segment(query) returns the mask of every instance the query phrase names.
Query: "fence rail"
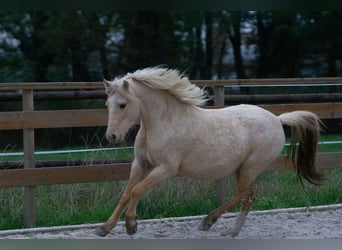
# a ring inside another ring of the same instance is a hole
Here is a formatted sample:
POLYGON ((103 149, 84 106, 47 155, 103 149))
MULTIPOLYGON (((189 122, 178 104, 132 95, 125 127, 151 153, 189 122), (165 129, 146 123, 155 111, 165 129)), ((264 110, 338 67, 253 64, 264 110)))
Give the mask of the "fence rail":
POLYGON ((4 112, 0 112, 0 129, 4 130, 21 129, 53 128, 74 127, 106 126, 107 122, 107 110, 103 109, 89 109, 87 110, 65 110, 43 111, 4 112))
MULTIPOLYGON (((290 86, 292 85, 297 86, 298 84, 302 85, 322 85, 326 86, 331 85, 342 85, 342 77, 320 77, 318 78, 276 78, 254 79, 236 79, 214 80, 192 80, 191 82, 198 85, 203 86, 203 85, 208 86, 267 86, 290 86)), ((23 90, 27 89, 32 90, 53 90, 60 89, 64 90, 71 89, 98 89, 103 88, 103 82, 33 82, 17 83, 0 83, 0 90, 23 90)))
MULTIPOLYGON (((65 110, 43 111, 33 111, 1 112, 0 115, 0 130, 32 129, 45 128, 83 127, 98 126, 105 126, 107 123, 107 109, 89 109, 87 110, 65 110)), ((288 104, 266 105, 258 105, 278 115, 282 113, 298 110, 303 110, 312 111, 322 118, 342 118, 342 103, 301 104, 288 104)), ((217 108, 221 106, 207 107, 210 108, 217 108)))
MULTIPOLYGON (((85 183, 92 182, 111 181, 128 180, 130 171, 131 163, 127 162, 125 163, 105 164, 101 164, 82 166, 47 167, 40 168, 1 170, 0 173, 0 187, 5 188, 13 187, 30 186, 47 185, 64 184, 85 183)), ((333 153, 318 153, 316 163, 319 169, 324 169, 341 167, 342 157, 342 152, 337 152, 333 153)), ((275 162, 268 167, 267 171, 282 170, 291 170, 291 160, 284 156, 280 156, 275 162)))
MULTIPOLYGON (((24 150, 24 169, 0 170, 0 188, 25 186, 25 220, 27 228, 35 226, 35 197, 34 186, 41 185, 63 184, 121 180, 127 180, 130 169, 130 163, 122 163, 79 166, 72 166, 45 168, 35 168, 36 164, 34 154, 35 148, 34 141, 35 137, 34 130, 40 128, 86 127, 95 126, 105 126, 107 122, 107 113, 106 109, 68 110, 34 110, 34 100, 42 100, 48 97, 58 99, 62 96, 75 99, 90 98, 90 92, 98 98, 103 98, 103 82, 61 82, 57 83, 0 83, 0 101, 22 100, 23 111, 0 112, 0 130, 23 130, 24 150), (56 92, 48 92, 52 90, 56 92)), ((342 78, 282 78, 280 79, 248 79, 226 80, 197 80, 192 83, 213 88, 213 97, 215 108, 225 106, 224 86, 241 86, 245 87, 258 86, 295 86, 299 84, 303 86, 342 86, 342 78)), ((299 97, 301 103, 283 104, 266 104, 260 105, 275 114, 297 110, 306 110, 314 112, 322 118, 342 118, 342 105, 341 94, 330 94, 326 93, 310 98, 325 98, 322 103, 312 103, 299 97)), ((319 168, 330 168, 341 167, 342 157, 342 151, 333 153, 322 153, 317 155, 317 163, 319 168)), ((289 169, 287 161, 282 155, 268 170, 274 170, 289 169)), ((226 196, 225 191, 225 180, 219 180, 217 184, 217 197, 222 203, 226 196)), ((252 96, 244 96, 248 98, 256 98, 252 96)), ((243 98, 238 101, 243 102, 243 98)))

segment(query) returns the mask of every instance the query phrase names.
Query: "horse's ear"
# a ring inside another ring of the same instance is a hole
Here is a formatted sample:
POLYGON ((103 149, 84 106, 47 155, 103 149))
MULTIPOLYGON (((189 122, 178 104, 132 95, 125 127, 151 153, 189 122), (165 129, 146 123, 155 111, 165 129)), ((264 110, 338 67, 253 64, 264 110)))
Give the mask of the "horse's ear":
POLYGON ((111 86, 111 82, 107 80, 103 79, 104 87, 105 85, 105 90, 108 95, 109 91, 109 90, 111 86))
POLYGON ((123 83, 123 88, 126 90, 130 89, 129 88, 129 82, 126 80, 124 80, 123 83))

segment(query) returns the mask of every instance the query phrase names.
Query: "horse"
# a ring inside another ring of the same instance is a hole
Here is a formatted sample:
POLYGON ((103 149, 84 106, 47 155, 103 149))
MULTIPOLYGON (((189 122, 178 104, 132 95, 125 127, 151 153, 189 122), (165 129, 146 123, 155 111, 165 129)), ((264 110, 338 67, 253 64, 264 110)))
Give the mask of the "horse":
POLYGON ((188 78, 177 70, 164 67, 148 67, 116 78, 112 81, 103 80, 107 97, 106 104, 108 111, 108 124, 106 132, 106 137, 109 142, 118 142, 124 140, 126 134, 130 128, 137 124, 141 124, 134 143, 134 157, 127 185, 114 211, 107 221, 97 228, 95 232, 98 236, 106 236, 116 225, 123 211, 127 207, 125 221, 127 235, 135 234, 137 230, 137 220, 136 209, 138 201, 144 193, 167 179, 178 175, 203 180, 209 180, 220 179, 235 172, 237 183, 237 193, 230 202, 226 202, 209 213, 201 222, 199 226, 199 230, 209 230, 222 214, 239 205, 240 211, 232 228, 221 234, 234 237, 239 234, 253 203, 256 199, 251 185, 256 177, 263 171, 280 155, 285 143, 285 134, 283 125, 291 126, 291 143, 288 155, 298 176, 315 185, 321 185, 322 175, 315 167, 315 160, 316 148, 320 132, 320 120, 314 113, 307 111, 295 111, 282 114, 278 116, 258 106, 244 104, 217 109, 206 109, 201 107, 208 99, 204 90, 191 83, 188 78))

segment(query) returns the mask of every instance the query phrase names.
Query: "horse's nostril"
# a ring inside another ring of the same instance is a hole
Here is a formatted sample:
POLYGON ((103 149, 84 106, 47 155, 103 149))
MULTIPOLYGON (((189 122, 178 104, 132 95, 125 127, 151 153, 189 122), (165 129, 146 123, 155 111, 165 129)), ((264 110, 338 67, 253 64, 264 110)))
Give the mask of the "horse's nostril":
POLYGON ((115 134, 112 134, 112 139, 115 140, 116 138, 115 134))

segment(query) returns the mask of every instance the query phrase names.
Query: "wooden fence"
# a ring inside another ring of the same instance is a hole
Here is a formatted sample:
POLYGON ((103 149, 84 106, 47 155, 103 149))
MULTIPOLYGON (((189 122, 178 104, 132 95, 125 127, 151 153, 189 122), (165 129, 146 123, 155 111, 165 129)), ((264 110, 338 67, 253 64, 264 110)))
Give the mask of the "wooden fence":
MULTIPOLYGON (((127 180, 130 172, 130 163, 123 163, 77 166, 71 166, 47 168, 35 168, 35 159, 34 155, 35 149, 35 129, 44 128, 107 126, 107 109, 47 110, 34 111, 34 98, 43 99, 49 96, 58 99, 63 95, 67 98, 91 98, 88 92, 96 93, 95 98, 104 98, 103 82, 60 82, 58 83, 0 83, 0 94, 4 97, 0 101, 8 101, 21 95, 22 103, 22 111, 0 112, 0 130, 23 130, 24 160, 24 169, 10 169, 0 170, 0 188, 19 187, 25 187, 24 203, 25 211, 25 222, 27 227, 35 227, 35 196, 34 187, 40 185, 65 184, 88 182, 127 180), (64 90, 73 90, 70 93, 64 90)), ((225 106, 224 86, 236 87, 275 86, 283 87, 296 85, 319 86, 342 85, 342 78, 292 78, 290 79, 256 79, 222 80, 200 80, 192 82, 199 85, 213 88, 213 103, 215 108, 225 106)), ((326 103, 305 103, 277 104, 267 104, 259 105, 274 113, 278 114, 295 110, 306 110, 314 112, 322 118, 342 118, 342 103, 341 94, 326 94, 316 95, 316 99, 325 97, 326 103)), ((342 151, 333 153, 319 153, 317 159, 318 168, 329 168, 342 167, 342 151)), ((274 170, 288 169, 287 159, 282 156, 268 168, 274 170)), ((225 181, 220 179, 217 183, 217 196, 221 203, 225 198, 225 181)))

